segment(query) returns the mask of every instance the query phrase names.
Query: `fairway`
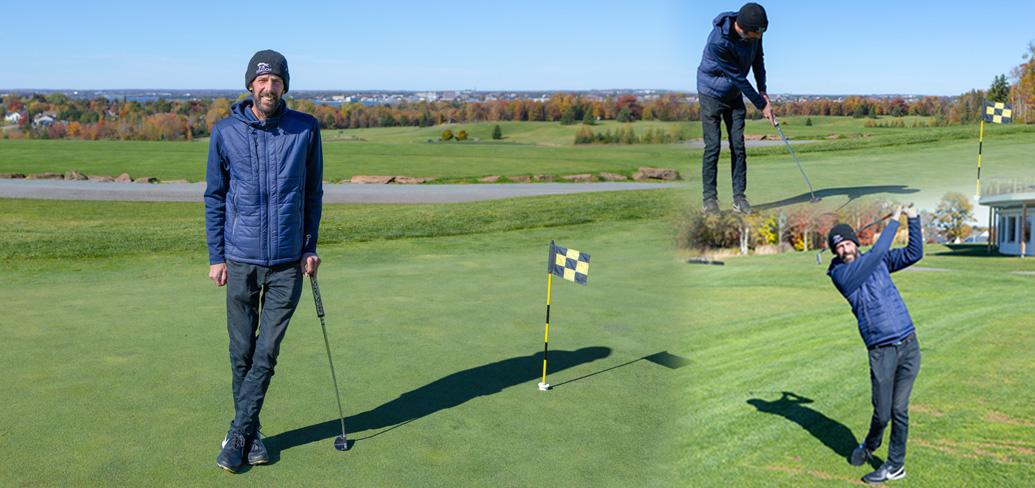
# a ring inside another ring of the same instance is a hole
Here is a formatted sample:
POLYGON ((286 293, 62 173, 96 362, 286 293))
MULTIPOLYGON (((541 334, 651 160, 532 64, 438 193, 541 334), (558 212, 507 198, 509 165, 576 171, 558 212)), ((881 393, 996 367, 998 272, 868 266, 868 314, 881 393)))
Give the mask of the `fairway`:
MULTIPOLYGON (((868 359, 849 305, 840 297, 811 252, 729 259, 724 267, 694 266, 686 294, 693 302, 689 326, 669 331, 674 344, 686 344, 695 368, 679 385, 688 408, 675 430, 681 434, 683 458, 677 463, 681 480, 704 480, 698 485, 729 484, 733 486, 840 486, 857 483, 868 467, 851 467, 845 459, 866 433, 871 413, 868 359)), ((1035 398, 1030 386, 1035 383, 1035 306, 1031 299, 1035 261, 952 252, 942 246, 927 246, 925 258, 911 270, 893 275, 915 323, 923 362, 911 398, 906 480, 893 482, 893 486, 1031 486, 1035 481, 1035 398)), ((882 459, 887 453, 887 439, 875 454, 882 459)))

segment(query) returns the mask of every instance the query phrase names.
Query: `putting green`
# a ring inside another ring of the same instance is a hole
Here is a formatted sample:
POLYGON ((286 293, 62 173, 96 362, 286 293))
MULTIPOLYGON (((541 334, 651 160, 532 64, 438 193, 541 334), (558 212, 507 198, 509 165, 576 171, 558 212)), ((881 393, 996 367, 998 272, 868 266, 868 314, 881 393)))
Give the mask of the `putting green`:
MULTIPOLYGON (((663 352, 685 357, 668 332, 686 325, 683 268, 673 256, 665 223, 634 221, 460 236, 324 246, 320 281, 330 336, 354 447, 346 454, 333 450, 336 409, 321 336, 310 293, 306 291, 284 342, 262 419, 275 464, 248 470, 239 480, 259 484, 393 486, 536 485, 577 480, 579 484, 616 485, 635 479, 654 486, 678 483, 674 469, 657 470, 660 460, 677 461, 672 427, 688 406, 676 394, 689 366, 677 369, 640 358, 663 352), (546 292, 545 259, 550 238, 593 255, 588 287, 555 281, 551 333, 551 392, 538 391, 546 292)), ((0 446, 6 457, 5 479, 15 484, 212 484, 228 477, 213 464, 231 412, 223 291, 210 285, 204 254, 168 254, 104 259, 36 259, 37 265, 0 272, 5 282, 18 284, 5 289, 4 354, 0 356, 0 386, 7 399, 0 413, 0 446), (43 455, 58 462, 45 471, 37 464, 43 455)))

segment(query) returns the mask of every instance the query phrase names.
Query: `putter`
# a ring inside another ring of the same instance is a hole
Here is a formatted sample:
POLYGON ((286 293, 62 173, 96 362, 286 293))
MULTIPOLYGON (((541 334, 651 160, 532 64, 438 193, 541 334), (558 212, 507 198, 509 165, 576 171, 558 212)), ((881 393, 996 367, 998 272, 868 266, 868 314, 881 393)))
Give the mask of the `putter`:
POLYGON ((813 188, 809 179, 803 169, 792 147, 781 128, 779 120, 775 122, 775 127, 791 154, 809 189, 811 196, 810 203, 817 203, 822 199, 815 195, 813 188))
POLYGON ((343 411, 338 387, 327 335, 325 326, 324 311, 320 294, 317 280, 314 275, 310 275, 311 287, 315 303, 317 314, 319 318, 325 344, 337 401, 342 432, 341 435, 336 437, 334 441, 334 447, 340 451, 347 451, 350 447, 346 435, 343 411))

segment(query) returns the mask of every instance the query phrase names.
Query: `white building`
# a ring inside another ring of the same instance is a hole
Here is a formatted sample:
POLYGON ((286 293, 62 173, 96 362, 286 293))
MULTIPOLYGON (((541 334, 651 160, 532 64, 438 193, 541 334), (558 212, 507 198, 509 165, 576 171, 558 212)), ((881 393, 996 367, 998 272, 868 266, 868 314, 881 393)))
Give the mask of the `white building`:
POLYGON ((1035 256, 1035 244, 1031 230, 1035 219, 1035 187, 1015 187, 1012 192, 980 197, 979 204, 989 207, 989 221, 992 232, 989 245, 995 245, 1000 254, 1019 256, 1035 256))
POLYGON ((20 113, 16 112, 12 112, 5 116, 4 120, 9 123, 16 124, 20 122, 22 117, 20 113))

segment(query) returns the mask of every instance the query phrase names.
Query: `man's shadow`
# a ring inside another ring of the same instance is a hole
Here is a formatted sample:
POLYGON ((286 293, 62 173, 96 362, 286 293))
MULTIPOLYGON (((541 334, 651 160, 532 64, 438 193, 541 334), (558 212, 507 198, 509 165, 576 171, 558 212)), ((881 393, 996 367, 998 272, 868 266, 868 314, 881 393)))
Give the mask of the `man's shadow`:
MULTIPOLYGON (((537 379, 541 373, 543 353, 539 352, 533 355, 514 357, 453 373, 406 393, 369 411, 350 416, 345 419, 346 428, 350 433, 378 429, 390 428, 364 438, 369 438, 436 412, 454 407, 478 397, 497 393, 506 388, 537 379)), ((270 452, 272 459, 279 458, 279 451, 321 440, 333 438, 341 433, 341 425, 338 417, 328 421, 303 427, 264 438, 264 443, 270 452)), ((609 347, 584 347, 574 351, 557 350, 548 352, 548 372, 552 374, 579 365, 608 357, 612 351, 609 347)))
MULTIPOLYGON (((811 408, 804 406, 804 404, 813 403, 812 399, 800 396, 792 392, 783 391, 780 399, 773 401, 767 401, 756 398, 746 401, 756 407, 758 411, 781 416, 799 425, 829 448, 848 461, 852 452, 859 443, 850 429, 844 425, 811 408)), ((883 461, 875 456, 870 458, 870 464, 875 468, 879 467, 883 461)))
MULTIPOLYGON (((882 193, 897 194, 910 194, 919 192, 921 190, 914 188, 910 188, 905 185, 876 185, 873 186, 844 187, 821 189, 815 191, 815 195, 820 198, 826 198, 838 196, 846 196, 850 202, 864 196, 882 193)), ((757 210, 766 210, 796 204, 809 202, 811 199, 811 193, 802 193, 802 194, 777 201, 765 203, 754 206, 757 210)))

